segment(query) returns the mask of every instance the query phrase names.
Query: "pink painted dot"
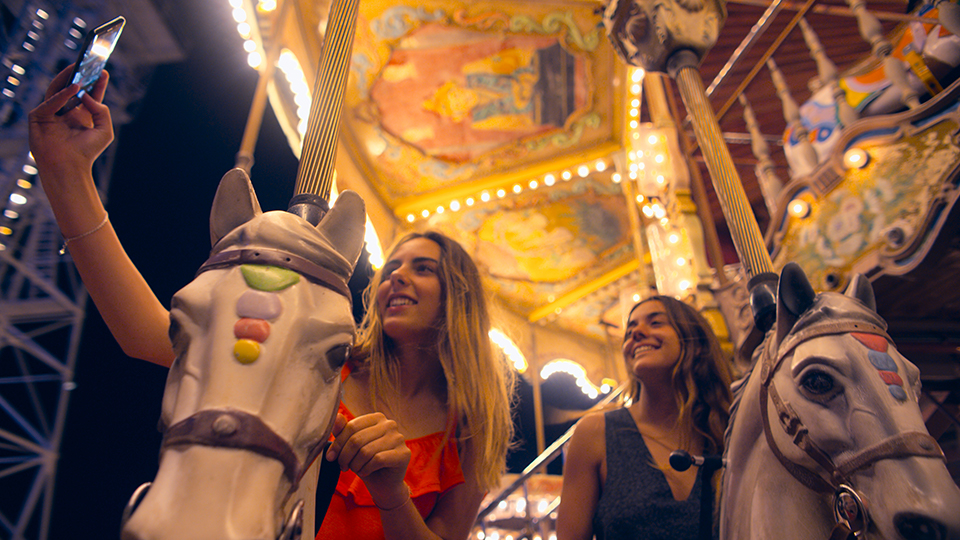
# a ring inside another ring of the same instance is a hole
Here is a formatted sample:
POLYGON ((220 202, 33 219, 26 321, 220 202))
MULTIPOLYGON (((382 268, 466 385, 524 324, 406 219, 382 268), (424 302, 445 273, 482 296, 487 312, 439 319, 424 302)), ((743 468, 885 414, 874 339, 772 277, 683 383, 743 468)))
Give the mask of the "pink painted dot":
POLYGON ((867 347, 873 350, 881 352, 886 352, 889 345, 885 337, 874 334, 861 333, 857 332, 852 332, 851 335, 867 347))
POLYGON ((234 325, 234 334, 237 339, 247 339, 262 343, 270 336, 270 325, 268 321, 262 319, 246 318, 242 318, 234 325))

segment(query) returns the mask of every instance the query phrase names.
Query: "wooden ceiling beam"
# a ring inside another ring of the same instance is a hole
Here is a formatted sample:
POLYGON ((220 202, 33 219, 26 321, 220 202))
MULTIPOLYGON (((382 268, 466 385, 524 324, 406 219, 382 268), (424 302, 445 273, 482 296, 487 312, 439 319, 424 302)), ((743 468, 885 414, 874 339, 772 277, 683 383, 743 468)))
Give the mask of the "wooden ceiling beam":
MULTIPOLYGON (((874 16, 881 20, 886 20, 900 22, 918 22, 929 23, 931 19, 906 14, 884 11, 870 11, 874 16)), ((849 17, 853 18, 855 16, 851 9, 842 6, 826 5, 818 4, 809 9, 810 12, 819 14, 849 17)), ((730 3, 762 7, 767 7, 772 3, 767 0, 726 0, 730 3)), ((799 11, 803 9, 803 4, 799 2, 783 1, 780 8, 795 11, 799 11)))

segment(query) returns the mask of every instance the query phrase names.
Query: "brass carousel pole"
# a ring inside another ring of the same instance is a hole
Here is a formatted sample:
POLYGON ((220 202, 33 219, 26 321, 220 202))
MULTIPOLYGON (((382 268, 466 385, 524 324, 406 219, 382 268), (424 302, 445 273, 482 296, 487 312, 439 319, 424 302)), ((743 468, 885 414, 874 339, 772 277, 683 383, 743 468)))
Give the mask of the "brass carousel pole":
POLYGON ((265 63, 263 69, 259 71, 259 76, 238 153, 236 157, 235 166, 250 174, 254 161, 254 153, 268 99, 267 88, 276 71, 276 63, 279 57, 280 45, 280 38, 290 0, 281 0, 273 25, 274 32, 265 51, 265 63))
POLYGON ((748 277, 754 277, 772 271, 772 261, 759 234, 757 221, 748 200, 728 149, 723 139, 719 124, 706 98, 705 88, 697 70, 699 60, 692 50, 683 49, 670 56, 667 69, 678 84, 684 104, 692 117, 696 137, 703 153, 722 207, 726 221, 730 224, 731 235, 748 277))
POLYGON ((722 137, 718 121, 707 100, 705 89, 697 68, 700 60, 714 44, 726 17, 726 8, 721 0, 706 0, 694 3, 671 0, 611 0, 604 10, 603 23, 614 48, 626 62, 643 68, 649 72, 669 73, 677 82, 683 101, 693 121, 696 137, 703 154, 743 267, 750 280, 749 286, 756 327, 765 332, 774 323, 776 313, 774 289, 777 277, 772 271, 772 262, 732 159, 722 137), (655 32, 651 21, 657 21, 655 32))
POLYGON ((341 110, 348 77, 356 24, 356 18, 359 0, 339 0, 332 3, 324 40, 322 55, 318 66, 317 79, 313 94, 307 129, 304 139, 294 193, 289 205, 289 211, 302 217, 311 223, 317 224, 329 208, 328 202, 333 184, 341 110))

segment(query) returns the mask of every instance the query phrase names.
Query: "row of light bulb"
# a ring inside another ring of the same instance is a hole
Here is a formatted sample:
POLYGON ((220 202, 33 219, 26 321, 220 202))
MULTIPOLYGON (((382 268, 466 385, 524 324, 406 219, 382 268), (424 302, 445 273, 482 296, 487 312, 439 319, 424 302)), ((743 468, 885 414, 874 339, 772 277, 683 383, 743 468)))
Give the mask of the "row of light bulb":
POLYGON ((586 370, 578 363, 567 359, 555 359, 544 365, 540 372, 541 379, 545 380, 555 373, 565 373, 574 377, 578 388, 591 399, 596 399, 600 393, 607 394, 612 390, 616 382, 611 379, 604 379, 599 387, 595 386, 589 379, 586 374, 586 370))
MULTIPOLYGON (((516 182, 511 188, 503 187, 493 190, 489 189, 481 191, 478 195, 465 198, 462 203, 459 199, 455 199, 444 205, 440 205, 433 209, 424 209, 417 213, 408 213, 406 217, 407 222, 412 223, 419 218, 425 219, 434 214, 441 214, 448 210, 456 212, 466 207, 471 207, 478 203, 484 203, 497 199, 501 199, 509 195, 518 195, 527 190, 535 190, 541 187, 552 187, 561 181, 566 182, 572 180, 575 174, 582 179, 595 172, 604 172, 609 165, 605 159, 598 159, 590 164, 583 164, 573 169, 564 170, 558 174, 550 173, 531 180, 524 185, 516 182)), ((615 172, 616 181, 619 181, 619 176, 615 172)))
MULTIPOLYGON (((21 170, 26 177, 17 179, 16 185, 17 189, 11 192, 2 214, 4 219, 12 221, 20 217, 19 209, 28 203, 28 197, 27 192, 33 187, 33 183, 26 178, 35 176, 38 172, 32 162, 32 157, 28 156, 28 161, 21 170)), ((34 13, 34 17, 25 39, 21 45, 24 51, 31 53, 37 49, 34 43, 41 39, 41 33, 45 27, 45 23, 49 18, 49 12, 38 8, 34 13)), ((11 99, 16 98, 16 90, 20 85, 22 80, 26 75, 26 70, 20 63, 8 62, 10 72, 0 93, 5 97, 11 99)), ((83 40, 84 31, 87 25, 83 19, 74 18, 63 45, 72 50, 77 50, 79 42, 83 40)), ((0 235, 9 236, 13 234, 12 228, 6 225, 0 225, 0 235)), ((0 251, 5 250, 7 244, 0 242, 0 251)))
MULTIPOLYGON (((505 531, 495 530, 490 532, 478 531, 474 537, 478 540, 517 540, 525 537, 522 531, 507 532, 505 531), (519 536, 514 536, 515 533, 519 536)), ((534 533, 531 540, 556 540, 556 533, 551 533, 546 537, 544 537, 538 533, 534 533)))
MULTIPOLYGON (((521 183, 514 184, 509 190, 504 187, 494 191, 486 190, 475 196, 466 198, 462 205, 459 200, 451 200, 448 204, 438 206, 434 209, 423 208, 419 213, 408 213, 405 220, 409 223, 413 223, 418 219, 426 219, 435 214, 440 214, 446 211, 458 211, 464 207, 474 206, 478 202, 488 202, 495 197, 499 199, 511 194, 518 195, 527 189, 535 190, 542 186, 551 187, 556 184, 558 180, 567 181, 571 180, 575 174, 581 178, 585 178, 594 172, 604 172, 608 166, 607 160, 599 159, 591 163, 584 163, 574 168, 565 170, 557 174, 551 173, 530 180, 525 188, 521 183)), ((641 87, 644 70, 632 67, 629 73, 631 106, 629 113, 632 119, 630 124, 633 130, 639 127, 639 115, 641 87)), ((642 162, 639 167, 632 168, 628 173, 629 177, 635 180, 639 172, 643 167, 642 162)), ((623 180, 620 172, 613 172, 610 177, 614 183, 619 183, 623 180)), ((654 158, 660 163, 666 159, 663 155, 658 155, 654 158)), ((658 180, 664 182, 661 176, 658 180)))

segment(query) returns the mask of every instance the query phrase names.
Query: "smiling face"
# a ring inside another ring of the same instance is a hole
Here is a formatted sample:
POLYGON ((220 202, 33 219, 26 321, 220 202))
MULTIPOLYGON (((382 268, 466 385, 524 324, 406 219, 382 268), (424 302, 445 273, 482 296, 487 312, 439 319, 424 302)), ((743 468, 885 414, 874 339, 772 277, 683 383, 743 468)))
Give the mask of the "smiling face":
POLYGON ((382 270, 382 280, 377 291, 377 308, 380 313, 385 334, 396 342, 415 341, 435 338, 442 309, 442 286, 439 278, 441 249, 437 243, 426 238, 414 238, 398 246, 382 270))
POLYGON ((628 372, 640 379, 650 372, 670 373, 680 358, 681 348, 678 333, 671 324, 664 305, 659 300, 651 300, 640 304, 633 309, 626 324, 626 329, 622 347, 622 353, 628 372))

